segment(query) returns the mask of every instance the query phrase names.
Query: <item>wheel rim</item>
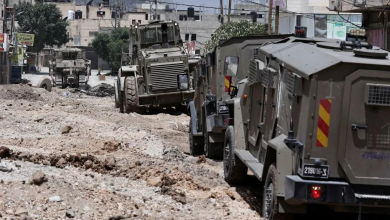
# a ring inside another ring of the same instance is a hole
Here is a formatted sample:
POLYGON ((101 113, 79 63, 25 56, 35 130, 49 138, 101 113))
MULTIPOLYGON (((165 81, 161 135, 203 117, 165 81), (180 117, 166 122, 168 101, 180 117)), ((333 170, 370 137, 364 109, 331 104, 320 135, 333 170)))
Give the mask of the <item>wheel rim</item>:
POLYGON ((270 181, 270 182, 265 190, 264 197, 264 204, 265 216, 263 216, 267 219, 271 219, 272 215, 273 215, 274 201, 274 186, 272 181, 270 181))
POLYGON ((230 147, 228 142, 225 146, 224 151, 224 169, 225 175, 226 177, 228 173, 229 174, 231 167, 230 151, 230 147))

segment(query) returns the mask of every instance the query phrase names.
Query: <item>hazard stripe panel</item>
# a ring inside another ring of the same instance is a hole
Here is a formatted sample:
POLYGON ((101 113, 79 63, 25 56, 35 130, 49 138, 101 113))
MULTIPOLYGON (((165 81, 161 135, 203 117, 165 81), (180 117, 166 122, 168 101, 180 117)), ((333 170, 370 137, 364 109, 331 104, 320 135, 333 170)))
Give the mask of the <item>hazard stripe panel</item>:
POLYGON ((317 129, 317 135, 316 146, 319 147, 328 147, 329 131, 330 120, 331 112, 331 100, 329 99, 322 99, 324 100, 320 100, 317 129))
POLYGON ((229 88, 230 76, 225 76, 225 92, 228 92, 229 90, 229 88))

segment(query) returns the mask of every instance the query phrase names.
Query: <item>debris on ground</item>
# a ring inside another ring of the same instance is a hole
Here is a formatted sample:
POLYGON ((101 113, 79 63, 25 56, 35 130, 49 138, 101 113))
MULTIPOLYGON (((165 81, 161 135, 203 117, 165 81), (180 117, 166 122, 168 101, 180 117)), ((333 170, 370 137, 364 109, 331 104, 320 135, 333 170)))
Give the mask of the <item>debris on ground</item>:
POLYGON ((175 160, 184 160, 187 156, 180 151, 177 147, 169 146, 164 146, 163 151, 163 156, 164 160, 170 161, 175 160))
POLYGON ((197 160, 196 163, 198 164, 202 163, 206 163, 207 161, 205 155, 200 155, 197 160))
POLYGON ((41 185, 43 183, 48 181, 48 179, 44 173, 40 170, 37 171, 33 174, 31 183, 35 185, 41 185))
POLYGON ((6 158, 10 156, 10 150, 9 148, 4 146, 0 146, 0 158, 6 158))
MULTIPOLYGON (((222 162, 196 164, 197 158, 183 154, 188 152, 188 116, 184 114, 175 115, 168 112, 155 115, 123 114, 113 107, 114 101, 112 97, 99 97, 93 96, 83 99, 70 91, 65 98, 62 93, 67 90, 54 87, 50 93, 43 89, 17 85, 0 86, 0 115, 5 117, 1 119, 0 140, 0 153, 2 169, 7 172, 0 171, 0 207, 1 219, 45 219, 49 220, 60 219, 207 219, 260 219, 259 211, 255 210, 237 194, 228 194, 223 191, 231 187, 224 181, 222 162), (211 192, 217 192, 215 198, 210 198, 211 192)), ((104 85, 87 90, 104 91, 111 88, 104 85)))
POLYGON ((102 83, 96 86, 92 87, 87 91, 86 92, 87 95, 92 96, 102 97, 113 96, 115 93, 114 87, 111 85, 106 83, 102 83))

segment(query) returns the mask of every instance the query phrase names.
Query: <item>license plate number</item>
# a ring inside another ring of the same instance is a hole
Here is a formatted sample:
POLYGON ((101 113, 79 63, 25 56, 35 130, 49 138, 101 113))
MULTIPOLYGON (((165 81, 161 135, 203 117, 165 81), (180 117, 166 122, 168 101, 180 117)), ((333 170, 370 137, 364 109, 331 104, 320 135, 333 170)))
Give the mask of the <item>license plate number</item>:
POLYGON ((309 165, 305 164, 303 167, 303 172, 302 172, 304 177, 313 177, 324 178, 328 178, 329 172, 329 166, 327 165, 323 165, 319 166, 309 165))

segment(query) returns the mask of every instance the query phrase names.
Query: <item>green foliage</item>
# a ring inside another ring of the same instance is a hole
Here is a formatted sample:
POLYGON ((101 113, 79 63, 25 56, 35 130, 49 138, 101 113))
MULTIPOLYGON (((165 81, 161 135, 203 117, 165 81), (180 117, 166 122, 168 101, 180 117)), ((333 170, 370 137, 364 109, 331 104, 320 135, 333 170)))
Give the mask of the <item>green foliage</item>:
POLYGON ((103 33, 98 33, 95 38, 92 42, 92 47, 101 58, 109 63, 110 67, 115 71, 119 69, 121 65, 121 58, 122 48, 127 49, 129 44, 124 41, 129 38, 129 30, 125 28, 117 28, 112 31, 111 34, 103 33))
POLYGON ((206 53, 212 50, 218 45, 221 40, 227 40, 233 37, 244 36, 254 34, 265 34, 266 32, 265 26, 257 23, 254 23, 246 21, 240 21, 238 22, 234 22, 226 23, 220 26, 214 33, 213 37, 205 43, 205 51, 206 53))
POLYGON ((24 2, 14 6, 15 10, 15 19, 17 20, 20 27, 18 31, 19 32, 31 33, 35 35, 34 46, 28 49, 34 52, 39 52, 44 48, 45 44, 51 46, 60 46, 67 43, 69 39, 67 32, 67 28, 70 24, 66 21, 62 20, 62 16, 60 10, 56 5, 52 4, 45 4, 41 2, 37 1, 34 5, 24 2))

